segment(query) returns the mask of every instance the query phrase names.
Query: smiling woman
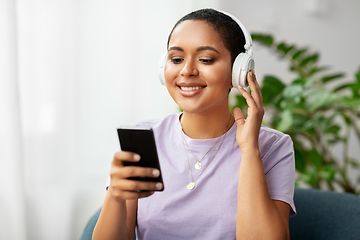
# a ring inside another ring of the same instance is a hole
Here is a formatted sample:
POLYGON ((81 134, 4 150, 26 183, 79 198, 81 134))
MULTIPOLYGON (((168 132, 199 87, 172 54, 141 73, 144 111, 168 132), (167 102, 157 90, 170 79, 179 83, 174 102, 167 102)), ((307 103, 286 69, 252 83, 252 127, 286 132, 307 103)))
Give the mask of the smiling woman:
MULTIPOLYGON (((231 87, 232 68, 230 51, 226 48, 217 32, 209 24, 204 21, 192 21, 188 20, 183 22, 176 27, 172 33, 169 43, 169 47, 165 69, 166 86, 170 94, 181 109, 185 112, 193 113, 200 112, 207 114, 215 113, 224 116, 229 116, 228 100, 227 98, 229 90, 231 87)), ((217 137, 219 133, 214 133, 214 136, 205 136, 206 138, 211 137, 217 137)))
POLYGON ((154 194, 154 189, 163 189, 162 183, 137 181, 129 179, 133 177, 158 177, 159 172, 149 168, 125 166, 124 162, 134 162, 141 161, 141 156, 131 152, 121 151, 115 154, 111 170, 108 189, 100 216, 94 231, 93 239, 133 239, 136 228, 138 239, 289 239, 289 216, 296 214, 293 200, 294 188, 294 154, 291 138, 280 132, 261 126, 264 113, 260 88, 256 80, 251 57, 245 55, 251 45, 244 41, 244 29, 231 16, 212 9, 203 9, 188 14, 176 23, 168 39, 168 50, 165 58, 164 73, 165 81, 168 92, 183 112, 179 114, 170 115, 162 119, 138 122, 134 125, 151 127, 154 132, 165 190, 154 194), (229 109, 228 96, 229 90, 239 83, 233 79, 235 64, 239 58, 246 59, 245 76, 251 90, 251 94, 241 87, 236 87, 249 105, 246 122, 239 108, 234 108, 233 115, 229 109))

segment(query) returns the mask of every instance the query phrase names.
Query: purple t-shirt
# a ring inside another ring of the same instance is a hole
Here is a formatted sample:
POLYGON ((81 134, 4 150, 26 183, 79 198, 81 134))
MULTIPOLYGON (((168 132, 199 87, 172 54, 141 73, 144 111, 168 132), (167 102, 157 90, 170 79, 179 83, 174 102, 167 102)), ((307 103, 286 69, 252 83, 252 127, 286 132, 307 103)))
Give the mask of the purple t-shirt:
MULTIPOLYGON (((138 213, 137 217, 138 239, 154 240, 165 239, 177 240, 190 239, 236 239, 236 224, 238 176, 241 160, 241 152, 236 140, 236 123, 232 126, 223 140, 224 135, 219 139, 192 139, 183 134, 179 120, 179 114, 174 114, 158 120, 140 122, 135 125, 153 127, 165 189, 163 192, 156 192, 151 197, 138 199, 138 213), (192 154, 193 153, 199 161, 207 151, 208 152, 201 161, 202 168, 198 170, 194 167, 197 161, 192 154), (188 190, 187 186, 194 178, 196 186, 193 190, 188 190), (188 147, 183 143, 183 137, 187 143, 188 147), (191 168, 192 178, 188 168, 191 168)), ((262 126, 259 137, 259 146, 264 168, 269 192, 272 199, 284 201, 291 206, 291 217, 296 212, 293 200, 295 175, 294 151, 291 138, 287 135, 275 130, 262 126)))

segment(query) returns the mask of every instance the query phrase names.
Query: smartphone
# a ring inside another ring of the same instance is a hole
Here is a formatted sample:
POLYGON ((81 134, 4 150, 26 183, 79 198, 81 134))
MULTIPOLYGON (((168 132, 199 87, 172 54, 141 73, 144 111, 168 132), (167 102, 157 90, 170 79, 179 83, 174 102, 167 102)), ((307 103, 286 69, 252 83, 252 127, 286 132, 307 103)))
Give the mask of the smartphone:
MULTIPOLYGON (((140 127, 133 126, 129 127, 120 127, 117 129, 121 150, 133 152, 138 154, 142 157, 139 162, 124 162, 124 166, 134 166, 154 168, 159 169, 160 173, 159 177, 155 178, 145 177, 134 177, 128 178, 134 180, 146 181, 157 182, 161 182, 164 186, 158 157, 153 130, 148 127, 140 127)), ((160 190, 155 191, 163 191, 164 187, 160 190)))

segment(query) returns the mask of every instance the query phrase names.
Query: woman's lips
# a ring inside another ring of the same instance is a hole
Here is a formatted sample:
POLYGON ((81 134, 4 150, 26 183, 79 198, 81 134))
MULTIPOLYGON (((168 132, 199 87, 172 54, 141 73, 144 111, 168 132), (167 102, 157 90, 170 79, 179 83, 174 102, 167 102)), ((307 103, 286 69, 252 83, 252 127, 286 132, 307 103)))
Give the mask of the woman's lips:
POLYGON ((201 92, 206 86, 177 86, 179 87, 179 91, 182 96, 189 97, 193 96, 201 92))
POLYGON ((203 87, 196 86, 198 87, 181 87, 180 85, 180 89, 184 91, 189 91, 198 90, 205 87, 201 86, 203 87))

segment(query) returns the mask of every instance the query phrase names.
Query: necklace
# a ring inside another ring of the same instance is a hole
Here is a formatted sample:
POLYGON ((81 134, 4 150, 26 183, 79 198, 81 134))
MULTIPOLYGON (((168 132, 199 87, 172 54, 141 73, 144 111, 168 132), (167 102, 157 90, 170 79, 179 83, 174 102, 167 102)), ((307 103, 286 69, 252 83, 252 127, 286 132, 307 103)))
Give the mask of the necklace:
MULTIPOLYGON (((185 155, 187 159, 189 170, 191 178, 192 181, 187 185, 187 188, 189 191, 194 189, 195 187, 195 182, 199 177, 205 170, 209 165, 214 158, 222 144, 225 138, 227 133, 226 128, 227 130, 227 126, 225 129, 225 133, 223 135, 222 140, 216 151, 208 163, 205 167, 198 175, 194 180, 191 169, 190 164, 186 151, 184 141, 186 144, 186 142, 183 136, 182 137, 183 141, 182 141, 185 154, 185 155)), ((212 149, 221 137, 221 135, 216 142, 205 154, 202 158, 201 161, 207 153, 212 149)), ((195 158, 197 160, 193 153, 191 151, 189 147, 187 146, 189 150, 195 158)), ((228 124, 226 125, 228 126, 230 122, 231 118, 231 116, 228 124)), ((196 169, 196 164, 195 167, 196 169)), ((201 164, 200 167, 201 169, 201 164)), ((183 130, 182 131, 183 133, 183 130)))
POLYGON ((187 189, 189 190, 193 190, 195 187, 195 182, 198 178, 204 171, 208 166, 214 158, 222 144, 226 136, 227 132, 223 135, 223 136, 222 140, 215 153, 212 157, 209 162, 205 167, 198 175, 195 179, 193 178, 191 169, 190 164, 185 148, 184 141, 182 141, 183 143, 184 150, 187 160, 190 174, 191 178, 192 181, 187 185, 187 189))
POLYGON ((198 160, 189 147, 183 135, 184 135, 182 131, 182 138, 184 144, 185 142, 185 144, 192 155, 195 159, 197 161, 195 165, 195 169, 199 170, 200 168, 201 170, 202 166, 201 162, 203 159, 211 150, 217 143, 221 137, 221 135, 212 146, 203 156, 200 160, 200 161, 198 160))
MULTIPOLYGON (((197 161, 194 167, 196 168, 194 169, 200 170, 202 168, 202 164, 201 162, 203 159, 212 149, 218 142, 220 140, 221 136, 220 136, 207 152, 204 154, 200 160, 200 161, 198 160, 189 147, 184 137, 184 132, 181 123, 181 130, 182 130, 181 134, 183 141, 192 155, 195 159, 197 161)), ((225 134, 227 131, 228 125, 230 124, 232 115, 230 115, 229 121, 224 130, 223 134, 225 134)))

